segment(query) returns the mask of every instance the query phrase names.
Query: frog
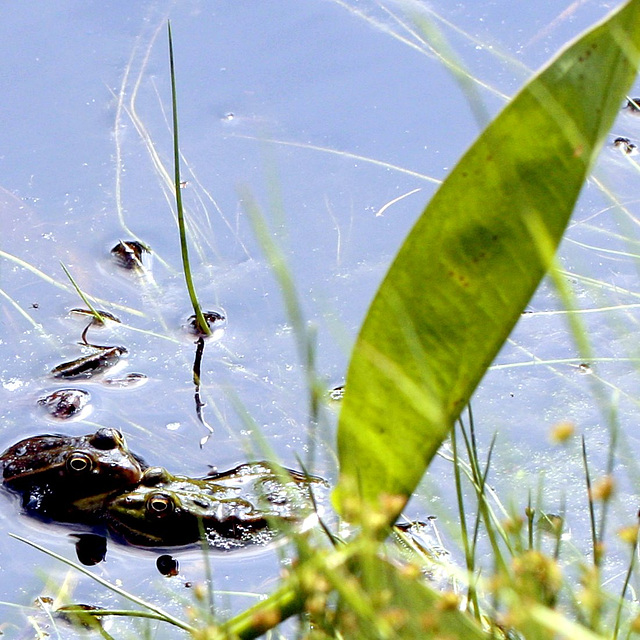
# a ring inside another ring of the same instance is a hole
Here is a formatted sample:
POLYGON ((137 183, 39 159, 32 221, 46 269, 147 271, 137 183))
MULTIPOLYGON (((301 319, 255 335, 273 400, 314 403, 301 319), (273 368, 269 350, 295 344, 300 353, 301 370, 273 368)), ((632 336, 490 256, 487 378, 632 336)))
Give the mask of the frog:
POLYGON ((114 535, 128 544, 140 547, 169 547, 191 545, 199 542, 203 536, 211 547, 227 550, 269 543, 283 530, 316 513, 309 492, 326 488, 326 482, 320 478, 309 476, 265 462, 243 464, 228 471, 195 478, 171 474, 163 467, 151 467, 146 470, 138 486, 133 490, 113 497, 106 505, 106 524, 114 535))
POLYGON ((117 265, 123 269, 128 270, 139 270, 144 267, 143 260, 145 254, 150 254, 151 250, 149 246, 138 241, 132 240, 127 241, 119 241, 110 251, 112 257, 117 265))
POLYGON ((10 447, 0 455, 0 462, 4 487, 21 496, 23 510, 29 515, 49 520, 90 524, 101 520, 103 502, 114 493, 130 489, 140 481, 147 466, 144 461, 130 452, 120 431, 112 428, 100 428, 94 433, 81 436, 53 435, 45 434, 24 439, 10 447))

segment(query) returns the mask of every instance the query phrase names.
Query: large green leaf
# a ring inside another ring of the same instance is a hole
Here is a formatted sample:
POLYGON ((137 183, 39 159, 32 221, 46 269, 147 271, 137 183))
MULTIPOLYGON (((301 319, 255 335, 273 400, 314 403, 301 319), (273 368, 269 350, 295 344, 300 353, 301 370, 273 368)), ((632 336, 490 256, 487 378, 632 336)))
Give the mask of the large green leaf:
POLYGON ((387 501, 388 515, 392 519, 415 488, 431 460, 509 334, 546 271, 552 250, 558 245, 586 176, 633 80, 638 66, 640 37, 640 0, 633 0, 567 48, 527 84, 476 141, 441 186, 406 239, 372 303, 354 349, 348 373, 338 432, 340 481, 334 498, 347 518, 349 498, 361 497, 368 508, 375 507, 383 494, 403 496, 401 500, 387 501))

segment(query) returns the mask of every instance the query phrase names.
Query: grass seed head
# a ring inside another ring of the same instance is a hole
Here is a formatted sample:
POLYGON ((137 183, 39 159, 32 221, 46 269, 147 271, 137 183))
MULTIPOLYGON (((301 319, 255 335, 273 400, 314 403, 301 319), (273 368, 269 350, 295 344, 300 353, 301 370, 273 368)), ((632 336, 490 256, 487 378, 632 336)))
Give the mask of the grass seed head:
POLYGON ((615 481, 613 477, 609 475, 607 475, 596 481, 592 486, 590 492, 590 496, 593 501, 608 501, 611 497, 615 489, 615 481))
POLYGON ((564 444, 575 434, 576 426, 573 422, 564 420, 554 424, 552 428, 551 427, 550 438, 551 442, 555 444, 564 444))
POLYGON ((635 524, 621 528, 618 532, 618 537, 624 542, 633 546, 635 545, 638 537, 639 525, 635 524))

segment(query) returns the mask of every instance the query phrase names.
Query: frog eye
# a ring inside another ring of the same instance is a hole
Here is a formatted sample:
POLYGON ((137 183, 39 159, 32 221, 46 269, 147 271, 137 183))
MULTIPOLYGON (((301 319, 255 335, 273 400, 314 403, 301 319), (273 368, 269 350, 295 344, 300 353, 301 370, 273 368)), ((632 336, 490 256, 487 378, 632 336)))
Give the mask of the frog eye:
POLYGON ((76 452, 69 455, 66 461, 66 468, 70 473, 79 474, 86 473, 92 470, 93 466, 93 461, 86 453, 76 452))
POLYGON ((174 502, 170 496, 166 494, 158 492, 154 492, 149 495, 146 502, 146 509, 149 514, 156 517, 163 517, 173 512, 175 506, 174 502))

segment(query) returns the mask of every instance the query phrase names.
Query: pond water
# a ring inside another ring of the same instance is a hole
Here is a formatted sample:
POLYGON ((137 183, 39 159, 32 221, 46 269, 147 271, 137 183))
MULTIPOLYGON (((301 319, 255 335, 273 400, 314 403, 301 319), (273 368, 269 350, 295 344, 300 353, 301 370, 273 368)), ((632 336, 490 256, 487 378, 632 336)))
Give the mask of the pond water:
MULTIPOLYGON (((176 473, 203 475, 213 466, 223 470, 264 455, 256 445, 258 432, 287 467, 309 460, 315 473, 335 481, 335 411, 326 408, 320 430, 310 430, 305 378, 278 283, 252 231, 242 202, 255 197, 291 268, 306 319, 317 327, 317 369, 330 387, 343 382, 350 348, 370 301, 395 252, 432 193, 479 131, 530 74, 564 43, 607 13, 616 3, 560 0, 534 5, 518 0, 466 3, 430 2, 431 16, 475 81, 475 109, 434 53, 412 33, 407 15, 427 5, 319 0, 248 3, 185 1, 181 2, 21 3, 2 9, 3 140, 0 203, 0 448, 42 432, 88 433, 103 425, 122 429, 133 452, 176 473), (197 418, 192 373, 195 346, 183 326, 191 312, 181 270, 179 242, 171 198, 170 92, 166 37, 166 19, 171 18, 176 56, 183 180, 196 290, 207 309, 223 310, 229 321, 223 337, 205 348, 202 366, 203 412, 212 436, 197 418), (62 261, 85 293, 123 322, 89 330, 89 342, 127 347, 122 373, 144 373, 146 384, 121 389, 92 380, 71 385, 50 377, 51 368, 87 353, 78 345, 84 324, 67 312, 83 305, 62 271, 62 261), (36 401, 47 392, 75 385, 91 392, 90 409, 80 420, 62 423, 47 416, 36 401), (108 253, 119 240, 139 239, 152 248, 151 268, 144 277, 120 269, 108 253), (255 423, 249 424, 237 413, 238 400, 255 423)), ((632 522, 638 507, 632 488, 640 445, 633 431, 638 418, 637 340, 637 165, 609 143, 576 211, 561 253, 594 354, 587 364, 572 342, 565 313, 548 283, 541 288, 476 395, 473 406, 482 452, 498 432, 492 483, 506 499, 523 506, 544 471, 545 506, 556 511, 564 494, 578 558, 589 547, 582 466, 578 443, 562 448, 549 444, 549 428, 560 420, 573 420, 585 436, 594 475, 604 470, 609 440, 606 418, 591 393, 599 383, 615 406, 621 434, 621 489, 614 512, 616 523, 632 522)), ((40 524, 17 514, 16 503, 0 497, 0 629, 9 637, 31 637, 36 624, 56 635, 48 620, 30 608, 37 596, 56 595, 65 580, 70 600, 115 608, 119 598, 85 577, 7 535, 11 531, 74 559, 73 528, 40 524)), ((203 581, 204 563, 200 551, 180 553, 181 576, 165 579, 155 571, 155 554, 112 545, 96 573, 180 615, 193 596, 185 584, 203 581)), ((214 585, 222 610, 238 611, 274 585, 281 567, 277 549, 210 554, 214 585)), ((450 465, 439 459, 407 516, 445 515, 453 509, 450 465)), ((612 133, 640 141, 640 118, 623 111, 612 133)), ((615 579, 624 559, 614 554, 608 572, 615 579)), ((139 628, 118 619, 111 633, 139 628)), ((175 637, 175 631, 160 626, 155 637, 175 637)))

